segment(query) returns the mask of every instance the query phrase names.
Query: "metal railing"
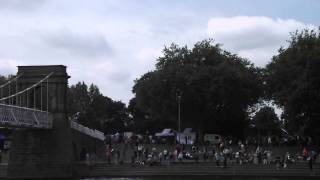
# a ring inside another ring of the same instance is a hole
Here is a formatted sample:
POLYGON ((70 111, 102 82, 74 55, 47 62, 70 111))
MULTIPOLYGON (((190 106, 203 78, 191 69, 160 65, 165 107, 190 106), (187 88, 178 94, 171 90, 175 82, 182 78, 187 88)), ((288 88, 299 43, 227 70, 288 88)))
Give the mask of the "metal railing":
POLYGON ((71 128, 80 132, 87 135, 92 137, 103 141, 105 138, 105 137, 104 133, 95 129, 91 129, 80 124, 72 120, 70 122, 70 126, 71 128))
POLYGON ((10 105, 4 104, 0 104, 0 126, 18 127, 23 128, 34 128, 47 129, 51 129, 52 127, 52 117, 50 113, 46 111, 43 111, 29 108, 10 105))

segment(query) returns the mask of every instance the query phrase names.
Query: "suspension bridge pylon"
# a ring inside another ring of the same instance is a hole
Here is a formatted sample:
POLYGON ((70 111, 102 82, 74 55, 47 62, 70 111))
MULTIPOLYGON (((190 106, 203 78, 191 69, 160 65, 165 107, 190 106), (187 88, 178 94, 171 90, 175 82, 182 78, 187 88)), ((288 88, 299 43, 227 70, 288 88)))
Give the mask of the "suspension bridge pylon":
POLYGON ((53 65, 49 66, 18 66, 18 71, 17 76, 20 75, 16 88, 20 90, 28 89, 30 92, 25 91, 26 95, 22 96, 20 91, 21 100, 19 95, 11 100, 8 98, 7 102, 13 102, 13 105, 20 105, 26 108, 32 108, 42 112, 46 112, 51 116, 52 124, 44 128, 23 128, 15 129, 12 134, 12 141, 9 158, 7 174, 8 178, 36 178, 40 179, 44 177, 48 178, 52 177, 56 178, 58 177, 67 178, 72 176, 72 167, 73 159, 71 129, 66 113, 67 97, 67 86, 69 77, 66 71, 66 66, 60 65, 53 65))

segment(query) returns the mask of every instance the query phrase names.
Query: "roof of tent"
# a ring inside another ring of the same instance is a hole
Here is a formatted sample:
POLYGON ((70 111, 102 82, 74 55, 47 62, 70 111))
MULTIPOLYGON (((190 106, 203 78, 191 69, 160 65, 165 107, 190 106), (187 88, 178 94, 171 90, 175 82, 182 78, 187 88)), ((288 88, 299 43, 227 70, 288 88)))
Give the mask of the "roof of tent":
POLYGON ((171 129, 167 128, 165 129, 163 129, 163 131, 159 133, 156 133, 155 136, 162 137, 171 136, 175 136, 175 132, 171 129))

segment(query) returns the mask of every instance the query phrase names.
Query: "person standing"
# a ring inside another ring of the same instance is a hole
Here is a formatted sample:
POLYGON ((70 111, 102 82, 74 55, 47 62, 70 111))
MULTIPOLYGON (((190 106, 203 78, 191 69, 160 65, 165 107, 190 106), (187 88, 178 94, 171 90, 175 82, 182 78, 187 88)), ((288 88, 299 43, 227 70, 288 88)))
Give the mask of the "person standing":
POLYGON ((219 164, 220 158, 219 154, 216 150, 215 155, 215 159, 217 168, 218 167, 221 166, 219 164))
POLYGON ((308 151, 306 147, 304 147, 302 152, 303 158, 303 160, 306 160, 308 155, 308 151))
POLYGON ((108 164, 111 164, 111 152, 112 154, 111 150, 111 146, 109 143, 106 148, 106 157, 108 164))
POLYGON ((312 153, 309 153, 309 155, 307 159, 308 161, 309 168, 312 172, 313 168, 313 158, 312 153))

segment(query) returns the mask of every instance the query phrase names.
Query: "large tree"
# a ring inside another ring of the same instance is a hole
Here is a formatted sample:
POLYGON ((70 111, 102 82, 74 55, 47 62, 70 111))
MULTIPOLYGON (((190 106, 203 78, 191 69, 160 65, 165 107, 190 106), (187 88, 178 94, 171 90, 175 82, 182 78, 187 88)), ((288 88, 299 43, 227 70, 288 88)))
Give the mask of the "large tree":
POLYGON ((291 39, 287 48, 280 48, 278 55, 274 56, 271 62, 267 65, 265 73, 269 96, 273 100, 284 109, 283 116, 284 119, 288 128, 291 132, 298 133, 302 135, 310 135, 316 137, 320 137, 320 129, 315 127, 320 127, 320 116, 319 112, 320 106, 320 36, 319 31, 309 30, 305 30, 303 31, 298 31, 292 34, 291 39))
POLYGON ((135 101, 137 107, 148 115, 148 119, 154 123, 154 128, 160 129, 165 127, 169 127, 177 129, 178 109, 179 101, 181 106, 181 123, 183 128, 188 127, 192 127, 197 129, 201 132, 213 132, 228 135, 242 136, 244 127, 246 126, 247 112, 248 107, 257 101, 261 91, 259 74, 260 70, 256 68, 246 60, 221 49, 219 44, 215 44, 210 40, 204 40, 194 45, 191 50, 186 47, 180 47, 174 44, 163 50, 163 56, 157 60, 156 69, 143 75, 140 79, 136 80, 132 91, 136 94, 135 101))

